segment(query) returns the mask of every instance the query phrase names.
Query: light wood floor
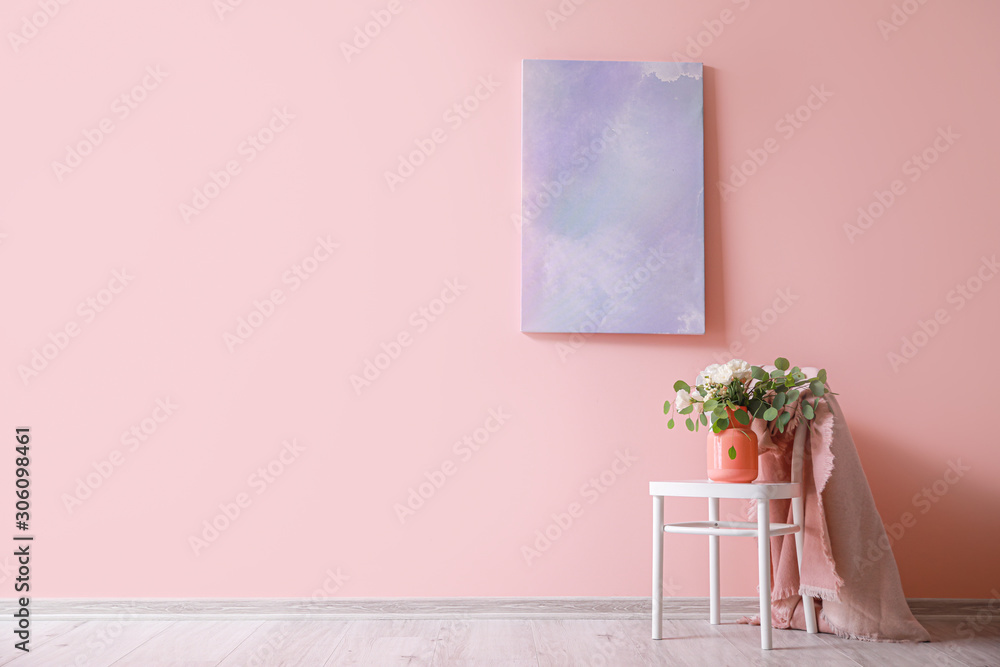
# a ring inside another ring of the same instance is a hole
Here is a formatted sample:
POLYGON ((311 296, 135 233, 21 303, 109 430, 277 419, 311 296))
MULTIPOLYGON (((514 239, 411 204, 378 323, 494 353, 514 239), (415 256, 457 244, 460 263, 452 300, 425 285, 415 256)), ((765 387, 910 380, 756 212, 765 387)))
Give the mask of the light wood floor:
POLYGON ((635 620, 522 620, 500 619, 454 620, 231 620, 33 621, 31 651, 28 655, 12 648, 13 626, 9 621, 0 622, 4 644, 0 647, 0 665, 60 667, 139 666, 252 666, 417 665, 607 666, 658 665, 780 665, 813 667, 871 665, 880 667, 937 666, 1000 666, 1000 618, 989 618, 988 622, 970 625, 969 620, 922 620, 935 641, 922 644, 887 644, 844 640, 831 635, 809 635, 800 631, 774 631, 774 651, 759 650, 759 628, 725 621, 718 627, 701 620, 664 621, 664 641, 650 640, 650 622, 635 620))

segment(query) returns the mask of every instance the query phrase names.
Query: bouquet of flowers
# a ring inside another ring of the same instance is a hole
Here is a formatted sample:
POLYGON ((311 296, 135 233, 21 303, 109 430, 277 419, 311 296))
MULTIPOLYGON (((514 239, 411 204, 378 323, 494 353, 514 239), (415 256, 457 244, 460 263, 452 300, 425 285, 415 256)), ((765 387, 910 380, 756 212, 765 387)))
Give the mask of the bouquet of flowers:
POLYGON ((826 385, 826 370, 820 370, 814 378, 810 378, 797 366, 791 368, 788 359, 780 357, 774 362, 775 370, 769 372, 758 366, 751 366, 745 360, 733 359, 724 364, 712 364, 698 374, 694 389, 682 380, 675 381, 673 388, 677 393, 674 401, 665 401, 664 413, 669 415, 668 428, 674 428, 674 413, 687 416, 685 424, 690 431, 697 431, 700 425, 709 426, 717 433, 731 426, 748 426, 752 418, 762 419, 782 432, 793 416, 792 408, 805 387, 812 393, 812 402, 805 398, 801 407, 803 417, 808 421, 815 417, 818 400, 830 393, 826 385))

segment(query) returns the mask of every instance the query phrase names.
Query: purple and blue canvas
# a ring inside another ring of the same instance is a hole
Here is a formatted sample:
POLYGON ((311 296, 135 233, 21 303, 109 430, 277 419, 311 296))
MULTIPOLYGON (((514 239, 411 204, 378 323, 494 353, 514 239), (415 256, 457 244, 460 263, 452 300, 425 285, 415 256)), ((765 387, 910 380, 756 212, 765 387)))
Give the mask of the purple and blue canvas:
POLYGON ((702 64, 696 63, 525 60, 523 66, 522 155, 522 332, 704 334, 704 176, 702 64))

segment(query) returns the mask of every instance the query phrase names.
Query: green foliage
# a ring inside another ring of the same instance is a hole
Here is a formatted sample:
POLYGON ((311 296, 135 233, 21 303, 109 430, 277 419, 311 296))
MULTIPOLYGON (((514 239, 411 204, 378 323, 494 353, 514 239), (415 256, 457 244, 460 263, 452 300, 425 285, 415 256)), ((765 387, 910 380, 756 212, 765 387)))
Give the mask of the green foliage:
MULTIPOLYGON (((792 366, 786 358, 778 357, 774 363, 775 369, 769 372, 760 366, 751 366, 740 360, 734 360, 722 366, 713 365, 699 373, 699 383, 693 387, 680 379, 673 386, 676 392, 685 391, 689 397, 676 403, 685 407, 675 411, 681 415, 688 415, 684 423, 690 431, 696 431, 701 426, 709 426, 715 434, 729 427, 747 427, 754 418, 767 422, 766 426, 783 433, 796 411, 801 411, 802 418, 808 421, 816 418, 818 401, 831 393, 826 385, 827 377, 825 369, 818 372, 815 378, 810 378, 797 366, 792 366), (806 400, 811 393, 812 401, 806 400)), ((670 415, 667 428, 674 428, 675 404, 667 400, 664 404, 664 413, 670 415)))

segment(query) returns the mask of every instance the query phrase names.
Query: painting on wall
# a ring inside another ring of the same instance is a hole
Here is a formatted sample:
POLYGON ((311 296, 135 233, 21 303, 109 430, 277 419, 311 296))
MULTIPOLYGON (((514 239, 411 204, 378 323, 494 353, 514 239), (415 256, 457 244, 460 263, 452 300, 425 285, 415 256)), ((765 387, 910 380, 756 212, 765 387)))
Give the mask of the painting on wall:
POLYGON ((521 331, 528 332, 703 334, 705 329, 704 274, 704 175, 702 63, 524 60, 523 65, 522 150, 522 211, 520 221, 522 240, 521 331))

